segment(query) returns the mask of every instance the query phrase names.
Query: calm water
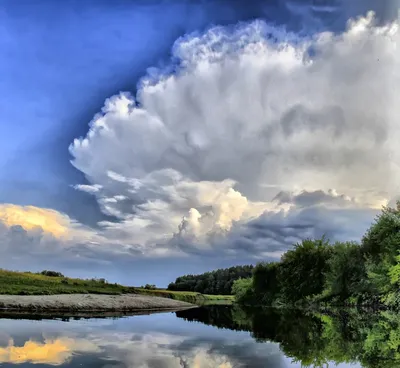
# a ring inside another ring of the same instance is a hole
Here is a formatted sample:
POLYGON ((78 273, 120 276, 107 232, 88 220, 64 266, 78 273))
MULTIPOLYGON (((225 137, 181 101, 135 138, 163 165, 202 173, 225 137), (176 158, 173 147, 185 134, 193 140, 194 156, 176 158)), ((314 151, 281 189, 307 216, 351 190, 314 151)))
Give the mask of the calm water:
POLYGON ((272 368, 295 367, 400 367, 400 317, 384 312, 369 314, 355 312, 305 315, 294 311, 284 313, 271 310, 265 311, 247 311, 226 307, 208 307, 179 312, 115 318, 101 318, 79 319, 61 318, 29 320, 17 316, 3 315, 0 321, 0 367, 42 367, 59 366, 63 367, 146 368, 205 368, 268 367, 272 368))

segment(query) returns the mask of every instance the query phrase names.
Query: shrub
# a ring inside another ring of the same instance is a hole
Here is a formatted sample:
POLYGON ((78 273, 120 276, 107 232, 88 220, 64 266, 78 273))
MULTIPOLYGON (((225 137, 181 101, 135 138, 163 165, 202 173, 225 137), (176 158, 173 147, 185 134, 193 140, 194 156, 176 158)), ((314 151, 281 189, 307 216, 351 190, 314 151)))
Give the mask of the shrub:
POLYGON ((239 279, 235 281, 234 282, 232 288, 232 293, 235 297, 235 301, 243 305, 254 305, 255 303, 254 295, 253 282, 252 278, 248 278, 244 279, 239 279))
POLYGON ((40 273, 43 275, 53 277, 64 277, 64 275, 60 272, 45 270, 40 273))

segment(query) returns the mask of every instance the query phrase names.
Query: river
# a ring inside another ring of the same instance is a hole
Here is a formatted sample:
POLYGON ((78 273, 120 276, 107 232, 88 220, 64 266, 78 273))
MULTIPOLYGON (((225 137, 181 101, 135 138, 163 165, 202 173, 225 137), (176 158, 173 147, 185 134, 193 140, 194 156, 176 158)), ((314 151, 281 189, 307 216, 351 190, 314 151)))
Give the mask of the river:
POLYGON ((353 310, 324 313, 307 313, 291 310, 283 311, 271 310, 244 310, 232 307, 217 306, 198 308, 184 311, 134 316, 121 316, 109 318, 96 317, 74 318, 63 316, 33 317, 7 314, 0 317, 0 367, 48 367, 157 368, 213 368, 266 367, 273 368, 296 367, 397 367, 400 361, 400 317, 389 312, 361 313, 353 310))

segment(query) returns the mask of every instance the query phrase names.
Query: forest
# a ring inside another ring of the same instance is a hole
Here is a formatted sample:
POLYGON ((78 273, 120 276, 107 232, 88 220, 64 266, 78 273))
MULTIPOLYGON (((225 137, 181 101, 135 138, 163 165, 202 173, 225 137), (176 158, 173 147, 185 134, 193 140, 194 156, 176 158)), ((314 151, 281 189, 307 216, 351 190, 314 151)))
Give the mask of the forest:
POLYGON ((400 201, 395 208, 384 207, 361 239, 361 243, 351 242, 337 242, 332 244, 325 238, 315 240, 307 239, 295 245, 281 257, 280 262, 257 264, 253 270, 252 277, 237 279, 233 284, 232 289, 236 302, 242 305, 265 306, 338 305, 355 305, 382 306, 392 308, 400 308, 400 201))
POLYGON ((232 291, 233 282, 239 279, 248 279, 252 277, 253 265, 245 265, 243 266, 237 266, 224 269, 219 269, 214 271, 196 275, 187 275, 179 277, 172 283, 168 284, 168 290, 175 291, 187 291, 198 292, 203 294, 222 295, 230 295, 232 291))

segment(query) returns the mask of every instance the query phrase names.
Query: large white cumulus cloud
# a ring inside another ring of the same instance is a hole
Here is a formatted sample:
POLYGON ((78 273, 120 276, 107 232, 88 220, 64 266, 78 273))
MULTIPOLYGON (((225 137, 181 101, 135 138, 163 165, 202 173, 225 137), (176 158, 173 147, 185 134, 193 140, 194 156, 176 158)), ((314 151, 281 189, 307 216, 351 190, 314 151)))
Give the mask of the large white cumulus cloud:
MULTIPOLYGON (((398 23, 375 27, 373 15, 350 22, 347 32, 339 35, 324 33, 306 39, 273 27, 261 21, 241 25, 233 29, 216 27, 203 34, 187 36, 177 41, 173 49, 173 64, 165 69, 151 69, 139 86, 137 97, 122 93, 107 100, 101 112, 92 120, 87 137, 74 141, 70 148, 74 166, 83 172, 92 185, 77 187, 97 197, 103 211, 120 219, 119 223, 103 223, 103 236, 142 252, 161 254, 190 249, 231 249, 237 238, 248 232, 250 223, 268 227, 271 221, 290 219, 291 227, 307 212, 294 200, 278 200, 284 193, 292 199, 302 193, 324 193, 329 197, 338 197, 332 189, 343 195, 341 199, 308 204, 309 210, 322 207, 315 219, 316 233, 326 227, 324 221, 333 224, 330 216, 339 216, 347 221, 337 221, 338 231, 343 234, 341 227, 352 221, 352 228, 359 236, 365 229, 365 217, 398 194, 400 151, 400 106, 398 102, 400 75, 398 66, 400 60, 398 23)), ((277 238, 267 232, 261 241, 262 247, 255 246, 251 236, 247 235, 248 248, 260 254, 287 246, 285 241, 276 246, 277 238)), ((329 229, 335 238, 335 229, 329 229)))

